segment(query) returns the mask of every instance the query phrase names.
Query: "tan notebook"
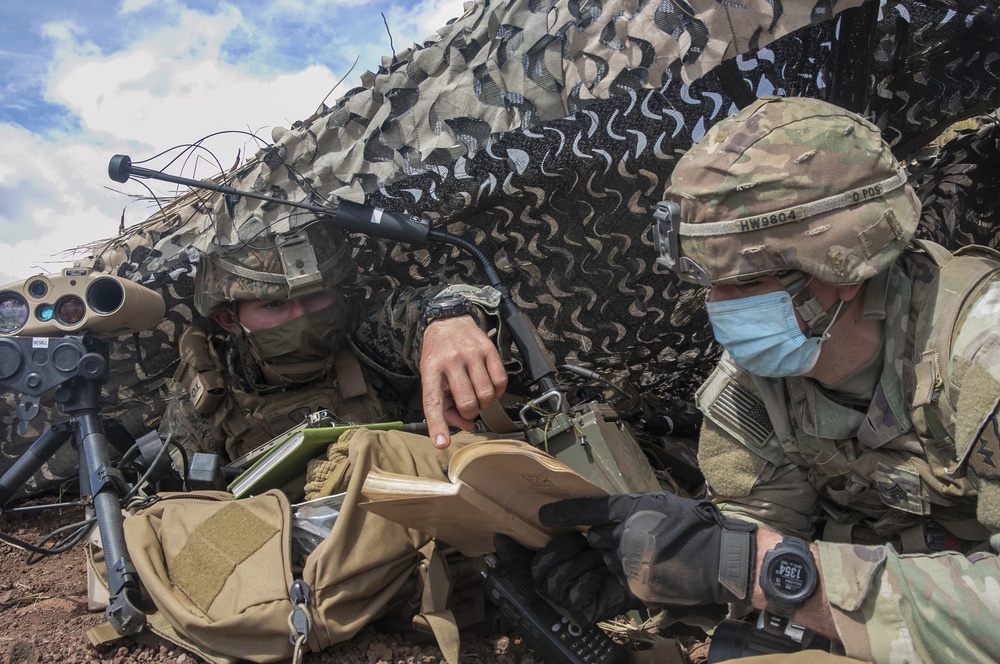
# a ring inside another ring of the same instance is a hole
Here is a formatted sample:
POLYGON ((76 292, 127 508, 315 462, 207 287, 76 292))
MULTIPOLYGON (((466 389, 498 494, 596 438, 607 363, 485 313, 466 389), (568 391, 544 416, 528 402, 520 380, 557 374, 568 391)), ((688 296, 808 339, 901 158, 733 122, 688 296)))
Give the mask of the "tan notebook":
POLYGON ((541 505, 567 498, 607 496, 607 492, 543 451, 524 442, 500 440, 471 444, 456 452, 448 469, 449 481, 389 473, 373 467, 361 490, 369 502, 360 504, 364 509, 432 536, 471 557, 494 551, 493 536, 497 532, 509 535, 526 547, 536 549, 545 545, 555 533, 542 527, 536 518, 541 505))

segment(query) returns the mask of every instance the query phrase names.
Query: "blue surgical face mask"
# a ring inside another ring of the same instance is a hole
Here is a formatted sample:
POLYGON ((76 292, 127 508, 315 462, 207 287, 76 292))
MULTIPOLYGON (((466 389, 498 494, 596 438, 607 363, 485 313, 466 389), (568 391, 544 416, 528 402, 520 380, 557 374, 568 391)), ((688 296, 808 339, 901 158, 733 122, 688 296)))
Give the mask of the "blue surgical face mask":
POLYGON ((843 301, 839 303, 830 323, 820 336, 807 338, 800 330, 791 298, 784 290, 765 294, 719 302, 705 302, 716 340, 727 350, 736 364, 753 374, 764 377, 783 377, 801 375, 810 372, 818 360, 821 345, 829 336, 828 331, 839 314, 843 301))

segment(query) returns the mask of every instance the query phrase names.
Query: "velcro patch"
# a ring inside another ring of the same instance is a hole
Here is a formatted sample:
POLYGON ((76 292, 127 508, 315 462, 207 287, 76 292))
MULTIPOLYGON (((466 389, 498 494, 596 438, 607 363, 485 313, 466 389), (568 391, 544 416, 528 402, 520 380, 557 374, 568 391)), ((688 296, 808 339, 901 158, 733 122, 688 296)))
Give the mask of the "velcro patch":
POLYGON ((206 613, 223 588, 236 567, 267 543, 280 529, 257 516, 237 502, 233 501, 196 528, 184 546, 171 563, 169 572, 171 580, 200 609, 206 613))
POLYGON ((973 442, 969 456, 968 467, 976 477, 989 480, 1000 480, 1000 430, 998 426, 996 411, 980 430, 979 434, 973 442))
POLYGON ((879 462, 876 467, 875 478, 882 502, 886 505, 905 512, 921 515, 926 515, 930 513, 930 506, 924 495, 923 485, 918 472, 914 469, 902 466, 895 466, 879 462))

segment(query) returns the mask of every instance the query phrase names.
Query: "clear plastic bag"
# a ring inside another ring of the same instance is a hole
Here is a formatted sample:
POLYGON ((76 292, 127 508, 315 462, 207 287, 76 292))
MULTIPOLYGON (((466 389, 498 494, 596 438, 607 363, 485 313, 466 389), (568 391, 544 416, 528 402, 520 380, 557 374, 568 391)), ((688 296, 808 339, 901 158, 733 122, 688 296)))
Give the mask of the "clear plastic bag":
POLYGON ((340 493, 293 505, 291 530, 294 556, 297 560, 303 559, 317 547, 331 532, 346 494, 340 493))

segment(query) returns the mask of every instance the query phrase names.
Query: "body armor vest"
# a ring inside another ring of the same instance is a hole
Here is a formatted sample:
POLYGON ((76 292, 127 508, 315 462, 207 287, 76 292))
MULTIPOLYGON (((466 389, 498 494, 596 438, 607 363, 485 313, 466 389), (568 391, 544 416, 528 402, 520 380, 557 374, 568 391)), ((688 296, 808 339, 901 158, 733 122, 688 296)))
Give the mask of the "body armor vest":
POLYGON ((224 368, 220 356, 203 329, 191 325, 182 335, 179 344, 181 362, 175 374, 175 381, 187 389, 193 406, 199 416, 211 418, 212 426, 224 434, 226 451, 230 458, 236 458, 300 423, 308 415, 319 410, 328 410, 336 423, 369 423, 401 418, 404 410, 399 404, 385 404, 375 386, 376 379, 360 362, 348 343, 342 344, 336 355, 333 370, 326 377, 305 385, 263 392, 245 388, 229 369, 224 368))

